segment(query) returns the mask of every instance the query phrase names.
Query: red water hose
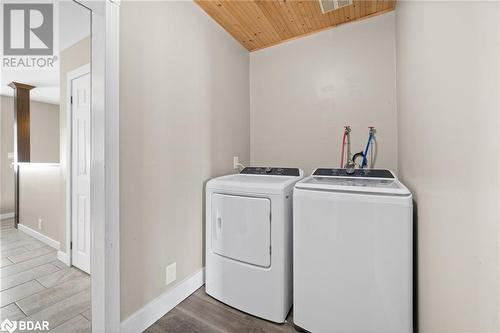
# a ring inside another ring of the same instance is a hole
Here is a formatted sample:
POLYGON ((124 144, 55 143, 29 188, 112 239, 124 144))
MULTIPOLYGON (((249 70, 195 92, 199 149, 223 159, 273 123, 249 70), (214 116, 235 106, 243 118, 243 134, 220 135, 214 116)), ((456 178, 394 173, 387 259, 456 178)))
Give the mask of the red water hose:
POLYGON ((344 130, 342 141, 341 154, 340 164, 340 168, 343 168, 344 166, 344 153, 345 145, 346 135, 346 131, 344 130))

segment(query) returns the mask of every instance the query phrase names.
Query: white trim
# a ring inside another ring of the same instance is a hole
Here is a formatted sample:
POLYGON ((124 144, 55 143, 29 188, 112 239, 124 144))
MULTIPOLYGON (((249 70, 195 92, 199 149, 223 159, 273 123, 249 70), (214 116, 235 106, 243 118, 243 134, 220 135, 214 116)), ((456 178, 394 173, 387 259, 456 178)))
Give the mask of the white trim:
POLYGON ((82 0, 75 0, 91 10, 92 29, 91 44, 92 49, 91 72, 92 99, 91 122, 91 227, 92 243, 91 266, 92 332, 118 332, 120 328, 120 289, 119 206, 119 49, 119 2, 108 0, 104 1, 82 0))
POLYGON ((19 223, 18 225, 18 229, 23 232, 40 241, 57 250, 61 249, 60 248, 60 243, 57 241, 23 224, 19 223))
POLYGON ((153 300, 134 313, 121 323, 121 332, 126 333, 131 333, 142 332, 180 303, 204 284, 205 278, 204 268, 199 270, 199 271, 188 277, 153 300))
POLYGON ((120 211, 120 190, 119 186, 120 180, 119 153, 120 149, 119 134, 119 89, 120 85, 119 76, 120 69, 119 56, 119 42, 120 38, 119 23, 120 13, 119 9, 120 2, 109 2, 106 18, 107 43, 106 48, 106 81, 105 144, 106 153, 105 158, 105 184, 101 184, 105 190, 106 214, 104 218, 106 222, 105 238, 106 242, 106 292, 108 299, 108 310, 109 323, 106 327, 107 331, 120 330, 121 319, 120 296, 120 211))
POLYGON ((25 168, 28 167, 36 167, 41 165, 42 166, 58 166, 62 165, 59 163, 54 163, 36 162, 18 162, 17 165, 22 166, 25 168))
POLYGON ((68 266, 71 266, 70 258, 68 254, 59 250, 58 252, 57 250, 57 259, 64 263, 68 266))
MULTIPOLYGON (((87 74, 90 73, 91 67, 90 63, 88 63, 67 73, 67 82, 68 86, 71 82, 71 81, 87 74)), ((67 92, 67 96, 71 97, 71 96, 70 92, 69 95, 67 92)))
POLYGON ((65 255, 67 258, 67 264, 71 267, 72 261, 71 247, 70 244, 72 240, 72 222, 71 217, 72 201, 71 197, 72 185, 72 141, 73 137, 72 126, 73 113, 71 101, 72 95, 72 81, 77 78, 90 73, 91 69, 91 64, 87 64, 67 73, 66 82, 66 162, 65 177, 66 193, 65 232, 66 236, 65 255))
POLYGON ((15 213, 13 212, 9 213, 5 213, 0 215, 0 220, 10 219, 15 217, 15 213))

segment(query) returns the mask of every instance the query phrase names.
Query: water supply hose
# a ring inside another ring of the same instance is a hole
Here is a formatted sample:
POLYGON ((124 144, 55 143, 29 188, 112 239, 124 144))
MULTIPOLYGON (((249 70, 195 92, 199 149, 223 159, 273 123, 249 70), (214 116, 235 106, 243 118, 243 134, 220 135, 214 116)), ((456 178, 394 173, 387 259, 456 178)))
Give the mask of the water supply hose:
MULTIPOLYGON (((360 152, 359 152, 353 155, 352 160, 352 161, 354 164, 355 166, 356 164, 356 160, 361 157, 362 159, 364 156, 362 151, 360 152)), ((361 168, 361 164, 357 164, 360 166, 361 168)))
POLYGON ((374 127, 369 127, 369 135, 368 140, 363 157, 363 159, 361 164, 361 168, 363 168, 366 166, 367 162, 367 158, 370 145, 373 138, 374 132, 374 127))
POLYGON ((351 154, 350 137, 351 127, 347 125, 348 126, 344 126, 344 130, 342 146, 341 153, 342 151, 341 159, 340 168, 345 168, 344 161, 344 151, 346 144, 347 146, 346 166, 349 162, 350 163, 351 154))
POLYGON ((344 159, 345 145, 346 135, 346 130, 344 130, 342 141, 341 151, 340 168, 343 168, 344 166, 344 159))

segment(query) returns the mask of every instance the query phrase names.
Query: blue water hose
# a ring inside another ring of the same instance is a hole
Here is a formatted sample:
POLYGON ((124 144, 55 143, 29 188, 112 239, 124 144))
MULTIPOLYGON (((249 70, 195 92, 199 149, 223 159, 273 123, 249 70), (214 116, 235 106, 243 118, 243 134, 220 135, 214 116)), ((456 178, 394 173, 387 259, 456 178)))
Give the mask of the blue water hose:
POLYGON ((370 131, 367 144, 365 150, 363 157, 362 164, 361 163, 361 168, 364 168, 367 163, 367 158, 370 145, 371 141, 372 141, 373 133, 374 132, 370 131))

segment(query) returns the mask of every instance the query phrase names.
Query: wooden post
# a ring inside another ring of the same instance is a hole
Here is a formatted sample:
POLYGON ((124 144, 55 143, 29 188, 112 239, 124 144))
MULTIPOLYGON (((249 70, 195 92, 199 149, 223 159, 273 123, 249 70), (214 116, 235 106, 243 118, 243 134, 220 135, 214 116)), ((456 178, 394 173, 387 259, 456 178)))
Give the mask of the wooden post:
POLYGON ((15 227, 17 228, 19 221, 19 167, 18 163, 23 162, 30 162, 30 90, 36 87, 29 85, 15 82, 11 82, 9 86, 14 89, 14 164, 15 186, 15 227))

